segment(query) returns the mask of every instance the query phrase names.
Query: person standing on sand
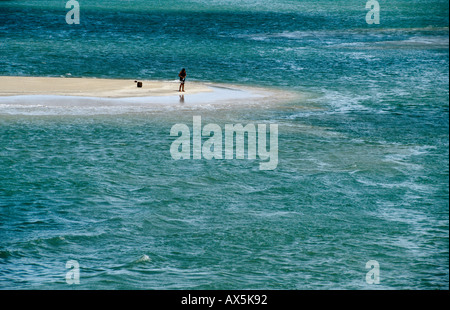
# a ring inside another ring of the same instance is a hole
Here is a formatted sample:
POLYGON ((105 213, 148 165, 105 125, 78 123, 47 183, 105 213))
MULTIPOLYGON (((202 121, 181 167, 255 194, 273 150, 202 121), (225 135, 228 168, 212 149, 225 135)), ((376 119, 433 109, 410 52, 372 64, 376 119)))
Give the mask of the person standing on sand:
POLYGON ((179 74, 180 82, 179 92, 183 91, 184 93, 184 87, 186 76, 186 74, 187 76, 186 71, 184 67, 180 72, 179 74))

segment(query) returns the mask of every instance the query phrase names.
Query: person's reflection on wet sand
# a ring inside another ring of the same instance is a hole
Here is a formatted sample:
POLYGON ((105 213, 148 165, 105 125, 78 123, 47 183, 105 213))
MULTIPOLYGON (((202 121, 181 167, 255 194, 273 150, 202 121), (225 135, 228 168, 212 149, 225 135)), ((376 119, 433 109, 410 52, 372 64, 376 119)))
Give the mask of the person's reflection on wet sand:
POLYGON ((179 95, 180 99, 179 100, 180 104, 183 104, 184 102, 184 95, 179 95))

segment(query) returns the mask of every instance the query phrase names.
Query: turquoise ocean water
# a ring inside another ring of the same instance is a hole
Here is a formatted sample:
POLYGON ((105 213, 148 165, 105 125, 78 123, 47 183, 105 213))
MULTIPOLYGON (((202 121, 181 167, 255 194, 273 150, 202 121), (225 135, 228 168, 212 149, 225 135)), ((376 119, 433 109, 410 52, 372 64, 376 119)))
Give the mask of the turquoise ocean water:
POLYGON ((174 80, 182 66, 187 68, 189 80, 268 87, 302 93, 301 99, 217 108, 182 105, 166 109, 131 109, 46 106, 46 98, 29 98, 30 105, 16 106, 12 98, 0 98, 0 289, 449 289, 449 81, 448 0, 381 0, 380 25, 367 25, 365 1, 226 0, 108 1, 80 0, 81 16, 80 25, 65 24, 66 1, 19 1, 0 1, 0 76, 50 76, 174 80), (193 115, 201 115, 204 123, 276 123, 279 127, 279 164, 275 171, 260 171, 258 160, 173 160, 170 155, 170 128, 176 123, 191 124, 193 115), (77 260, 80 266, 80 284, 69 286, 65 280, 67 260, 77 260), (380 285, 366 284, 366 261, 377 260, 380 266, 380 285))

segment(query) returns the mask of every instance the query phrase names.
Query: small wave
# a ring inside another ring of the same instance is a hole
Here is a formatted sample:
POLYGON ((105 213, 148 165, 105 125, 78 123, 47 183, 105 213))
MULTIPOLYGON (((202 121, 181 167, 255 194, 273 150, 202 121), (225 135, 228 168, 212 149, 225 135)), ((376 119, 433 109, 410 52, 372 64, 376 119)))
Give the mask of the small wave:
POLYGON ((432 37, 419 36, 415 36, 404 40, 391 41, 387 41, 375 42, 376 46, 382 46, 388 48, 444 48, 449 49, 449 38, 444 36, 432 37))
POLYGON ((0 259, 6 259, 12 256, 12 253, 10 251, 6 250, 0 250, 0 259))
POLYGON ((143 255, 138 258, 138 259, 133 262, 136 263, 143 263, 150 262, 151 260, 151 259, 148 255, 144 254, 143 255))
POLYGON ((356 111, 362 111, 381 114, 386 112, 385 111, 376 109, 363 104, 362 102, 368 101, 374 99, 369 95, 357 95, 353 93, 348 94, 330 90, 324 90, 324 95, 320 98, 320 102, 321 102, 332 107, 332 111, 328 111, 328 113, 348 113, 356 111))

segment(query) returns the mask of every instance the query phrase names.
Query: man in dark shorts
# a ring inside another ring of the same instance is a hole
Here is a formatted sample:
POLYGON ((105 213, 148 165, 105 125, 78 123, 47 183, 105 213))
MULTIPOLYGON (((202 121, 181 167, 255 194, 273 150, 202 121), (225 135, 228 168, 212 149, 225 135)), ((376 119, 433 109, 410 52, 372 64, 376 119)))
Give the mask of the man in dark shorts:
POLYGON ((180 82, 179 92, 184 92, 184 87, 186 76, 186 74, 187 76, 186 71, 184 67, 180 72, 179 74, 180 82))

